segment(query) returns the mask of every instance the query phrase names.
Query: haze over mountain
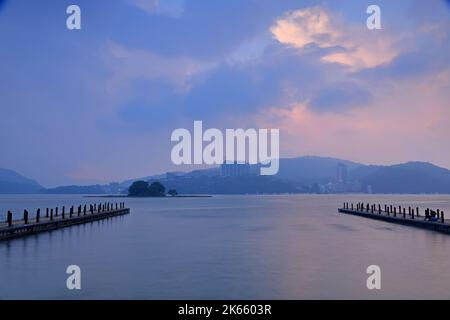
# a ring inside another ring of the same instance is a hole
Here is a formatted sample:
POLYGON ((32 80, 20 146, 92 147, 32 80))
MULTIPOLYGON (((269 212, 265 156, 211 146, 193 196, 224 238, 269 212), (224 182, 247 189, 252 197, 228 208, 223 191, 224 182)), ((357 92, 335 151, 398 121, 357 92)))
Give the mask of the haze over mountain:
POLYGON ((25 177, 21 175, 14 171, 6 169, 0 169, 0 194, 18 194, 37 193, 43 188, 40 184, 33 180, 25 177))
MULTIPOLYGON (((0 193, 37 193, 60 194, 114 194, 125 193, 132 182, 139 180, 150 181, 160 181, 168 188, 175 188, 181 193, 200 194, 223 194, 294 193, 330 193, 363 192, 403 194, 450 193, 450 170, 423 162, 411 162, 389 166, 373 165, 367 165, 341 159, 311 156, 300 157, 280 159, 280 169, 277 175, 269 177, 258 177, 251 175, 244 177, 221 177, 220 168, 215 168, 185 172, 179 172, 168 175, 162 174, 136 179, 130 179, 120 183, 114 183, 103 185, 75 186, 65 186, 49 189, 45 189, 38 183, 10 170, 0 169, 0 193), (346 184, 351 184, 353 188, 343 189, 334 188, 337 184, 337 165, 344 165, 346 169, 346 184)), ((252 166, 251 171, 256 172, 257 166, 252 166)))
POLYGON ((303 157, 289 158, 284 158, 280 159, 279 173, 275 177, 296 182, 298 184, 307 185, 317 183, 327 183, 335 177, 336 171, 337 164, 343 164, 347 166, 348 170, 352 170, 359 167, 365 167, 365 165, 346 160, 328 157, 308 156, 303 157))

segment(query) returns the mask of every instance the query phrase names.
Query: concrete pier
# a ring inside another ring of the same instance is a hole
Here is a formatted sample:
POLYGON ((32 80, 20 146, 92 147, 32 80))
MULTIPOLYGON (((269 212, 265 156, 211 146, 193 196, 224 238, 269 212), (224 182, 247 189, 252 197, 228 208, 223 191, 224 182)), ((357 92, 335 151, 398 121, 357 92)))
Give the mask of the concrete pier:
POLYGON ((81 212, 81 206, 78 207, 78 214, 73 214, 73 205, 71 208, 69 216, 65 214, 65 208, 63 209, 62 214, 58 215, 58 208, 55 209, 55 215, 53 209, 46 208, 47 215, 43 216, 39 213, 42 211, 38 209, 34 218, 31 218, 28 211, 24 209, 23 218, 18 220, 13 220, 13 215, 9 210, 8 212, 6 221, 0 223, 0 241, 34 234, 72 226, 109 218, 117 216, 125 215, 130 213, 130 209, 125 207, 124 203, 116 203, 115 208, 111 202, 106 204, 100 204, 93 206, 91 204, 91 210, 87 211, 85 206, 82 215, 81 212), (50 210, 50 215, 47 214, 50 210))
POLYGON ((398 207, 398 208, 390 206, 384 205, 384 211, 381 205, 376 205, 377 210, 366 210, 367 207, 359 204, 355 210, 353 204, 345 203, 343 208, 338 209, 338 212, 377 220, 409 226, 450 234, 450 220, 444 218, 444 212, 437 209, 437 214, 433 221, 429 221, 430 217, 429 215, 430 209, 425 209, 425 216, 419 215, 419 208, 414 209, 410 208, 406 214, 406 208, 398 207), (396 209, 399 209, 398 214, 396 209))

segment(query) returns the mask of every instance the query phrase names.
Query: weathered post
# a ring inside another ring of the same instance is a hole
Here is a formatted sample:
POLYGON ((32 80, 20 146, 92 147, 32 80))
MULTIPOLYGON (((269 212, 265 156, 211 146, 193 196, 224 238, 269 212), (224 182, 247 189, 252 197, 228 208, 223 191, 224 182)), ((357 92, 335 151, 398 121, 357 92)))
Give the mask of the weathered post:
POLYGON ((65 206, 63 206, 62 209, 62 219, 65 219, 65 206))
POLYGON ((443 210, 441 213, 441 222, 444 223, 445 223, 444 212, 443 210))
POLYGON ((437 209, 437 217, 438 221, 440 217, 440 211, 441 210, 437 209))
POLYGON ((26 225, 28 224, 28 211, 26 210, 24 210, 23 218, 25 226, 26 225))
POLYGON ((11 227, 12 225, 12 216, 13 216, 11 211, 8 211, 7 215, 7 219, 8 227, 11 227))
POLYGON ((417 206, 416 211, 417 217, 419 217, 419 209, 417 206))
POLYGON ((56 207, 55 212, 55 217, 58 217, 58 207, 56 207))
POLYGON ((93 214, 94 212, 94 207, 91 203, 90 208, 90 213, 93 214))
POLYGON ((46 208, 46 218, 49 218, 49 208, 46 208))
POLYGON ((408 215, 411 216, 411 208, 409 205, 408 210, 408 215))
POLYGON ((74 212, 74 208, 75 207, 71 206, 69 214, 69 216, 71 219, 74 212))
MULTIPOLYGON (((394 206, 390 205, 390 212, 393 212, 393 207, 394 206)), ((394 211, 394 213, 395 213, 395 212, 394 211)))
POLYGON ((54 208, 50 209, 50 219, 52 222, 53 218, 53 209, 54 208))
POLYGON ((354 204, 352 202, 351 207, 352 212, 354 209, 354 204))
POLYGON ((86 209, 86 205, 84 205, 83 210, 83 215, 86 215, 87 210, 86 209))
MULTIPOLYGON (((406 218, 406 211, 404 207, 403 210, 403 218, 406 218)), ((400 213, 401 213, 401 212, 400 211, 400 213)))
MULTIPOLYGON (((115 206, 115 210, 118 210, 118 205, 116 201, 115 206)), ((346 205, 345 204, 344 202, 344 209, 346 205)))
POLYGON ((36 216, 36 222, 39 223, 40 221, 40 209, 41 208, 37 209, 36 216))
POLYGON ((81 205, 78 206, 78 212, 77 210, 78 218, 80 216, 81 212, 81 205))

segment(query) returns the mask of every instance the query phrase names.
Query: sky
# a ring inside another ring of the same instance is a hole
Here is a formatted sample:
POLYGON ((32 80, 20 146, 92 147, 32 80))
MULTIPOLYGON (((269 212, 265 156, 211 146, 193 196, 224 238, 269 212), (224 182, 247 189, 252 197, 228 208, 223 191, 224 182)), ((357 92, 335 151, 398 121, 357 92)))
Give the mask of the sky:
POLYGON ((0 0, 0 167, 14 170, 49 187, 64 184, 85 184, 118 181, 176 170, 189 170, 194 168, 173 166, 169 155, 174 144, 170 141, 171 132, 178 128, 193 129, 193 120, 202 120, 204 128, 276 128, 280 130, 280 153, 282 157, 312 155, 336 157, 369 164, 391 164, 412 161, 427 161, 443 167, 450 168, 450 12, 450 1, 430 0, 365 1, 361 0, 324 1, 256 0, 72 0, 14 1, 0 0), (66 7, 76 3, 81 9, 82 30, 68 30, 66 7), (373 3, 381 8, 381 30, 368 30, 366 9, 373 3))

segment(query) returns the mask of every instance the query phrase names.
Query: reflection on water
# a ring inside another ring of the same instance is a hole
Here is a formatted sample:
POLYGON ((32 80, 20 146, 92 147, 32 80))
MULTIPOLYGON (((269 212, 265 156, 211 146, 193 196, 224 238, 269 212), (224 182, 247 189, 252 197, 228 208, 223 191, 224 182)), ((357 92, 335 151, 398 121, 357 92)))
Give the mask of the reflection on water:
MULTIPOLYGON (((367 201, 401 205, 439 208, 450 213, 450 196, 374 196, 220 196, 209 198, 151 199, 127 199, 126 203, 132 210, 130 215, 118 217, 0 243, 0 298, 81 299, 119 298, 130 299, 219 299, 224 298, 247 299, 282 299, 417 298, 450 299, 450 236, 429 231, 346 215, 337 214, 336 209, 345 201, 367 201), (82 291, 70 291, 66 289, 66 267, 73 264, 80 265, 82 272, 82 291), (366 287, 366 267, 373 264, 380 265, 382 274, 382 291, 369 291, 366 287)), ((0 196, 0 218, 8 209, 20 214, 25 208, 32 212, 39 208, 99 202, 98 200, 74 196, 9 196, 0 196)))

